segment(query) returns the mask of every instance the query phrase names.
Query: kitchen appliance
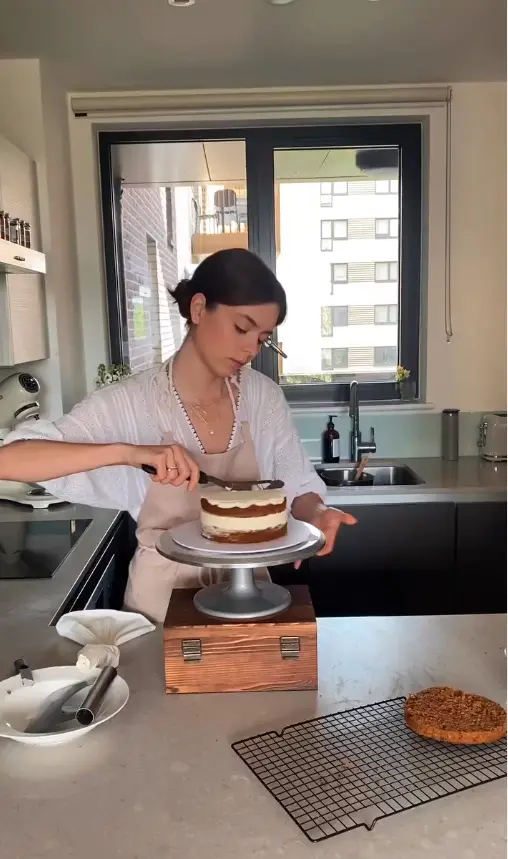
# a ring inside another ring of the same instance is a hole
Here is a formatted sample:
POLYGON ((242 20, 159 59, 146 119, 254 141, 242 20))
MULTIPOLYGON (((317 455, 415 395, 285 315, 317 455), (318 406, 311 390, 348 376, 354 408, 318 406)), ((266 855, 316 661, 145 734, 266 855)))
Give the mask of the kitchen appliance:
MULTIPOLYGON (((37 397, 40 392, 40 385, 37 379, 29 373, 23 372, 10 375, 0 382, 0 446, 9 432, 19 423, 30 419, 38 420, 40 416, 40 404, 37 397)), ((0 480, 0 501, 8 501, 22 504, 35 508, 46 508, 53 504, 60 504, 64 502, 47 492, 44 488, 37 485, 14 481, 0 480)))
POLYGON ((91 523, 92 519, 80 519, 41 521, 27 519, 26 521, 18 521, 0 522, 0 579, 31 579, 52 578, 78 540, 91 523))
POLYGON ((38 420, 40 416, 40 404, 37 397, 40 392, 40 385, 36 378, 28 373, 23 372, 10 375, 0 383, 0 440, 19 422, 32 418, 38 420))
POLYGON ((507 411, 500 411, 490 413, 484 414, 480 423, 479 428, 478 446, 481 457, 489 461, 507 461, 507 411))
POLYGON ((441 422, 441 456, 444 461, 457 461, 459 457, 459 417, 460 413, 459 409, 453 408, 447 408, 442 411, 441 422))

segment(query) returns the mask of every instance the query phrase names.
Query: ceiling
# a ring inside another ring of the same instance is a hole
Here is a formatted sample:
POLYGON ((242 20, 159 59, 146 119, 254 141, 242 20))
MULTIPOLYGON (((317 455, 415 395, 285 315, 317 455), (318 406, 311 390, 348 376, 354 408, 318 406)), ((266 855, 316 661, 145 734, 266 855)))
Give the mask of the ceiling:
POLYGON ((265 0, 197 0, 191 8, 173 8, 164 0, 0 0, 0 57, 42 58, 53 62, 68 90, 212 88, 216 87, 354 85, 506 80, 506 0, 297 0, 289 6, 272 6, 265 0))
MULTIPOLYGON (((209 182, 213 184, 245 184, 246 178, 245 143, 239 139, 235 141, 154 143, 150 144, 124 144, 117 147, 119 172, 125 185, 142 185, 203 184, 209 182)), ((355 161, 355 149, 338 149, 277 150, 274 154, 274 167, 275 179, 283 182, 349 179, 395 178, 399 172, 395 169, 370 174, 357 168, 355 161)))

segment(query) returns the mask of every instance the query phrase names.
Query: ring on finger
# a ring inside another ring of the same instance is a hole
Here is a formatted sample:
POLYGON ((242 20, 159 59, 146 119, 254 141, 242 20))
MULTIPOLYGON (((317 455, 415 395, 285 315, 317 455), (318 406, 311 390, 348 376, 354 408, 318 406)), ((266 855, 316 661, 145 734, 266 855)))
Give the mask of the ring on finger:
POLYGON ((167 467, 167 471, 171 471, 176 470, 178 471, 178 467, 176 466, 170 466, 172 467, 167 467))

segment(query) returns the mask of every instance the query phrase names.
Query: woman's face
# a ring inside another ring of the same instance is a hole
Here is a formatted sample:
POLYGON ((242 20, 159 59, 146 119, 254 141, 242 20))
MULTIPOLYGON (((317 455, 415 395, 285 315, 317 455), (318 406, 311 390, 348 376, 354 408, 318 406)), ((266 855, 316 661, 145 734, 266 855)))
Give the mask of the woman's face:
POLYGON ((191 312, 192 324, 191 335, 198 353, 205 364, 214 375, 225 378, 233 375, 243 366, 251 362, 258 353, 264 341, 270 336, 276 325, 279 313, 279 306, 273 303, 251 306, 238 306, 218 305, 213 309, 207 309, 205 296, 198 294, 193 297, 191 304, 191 312))

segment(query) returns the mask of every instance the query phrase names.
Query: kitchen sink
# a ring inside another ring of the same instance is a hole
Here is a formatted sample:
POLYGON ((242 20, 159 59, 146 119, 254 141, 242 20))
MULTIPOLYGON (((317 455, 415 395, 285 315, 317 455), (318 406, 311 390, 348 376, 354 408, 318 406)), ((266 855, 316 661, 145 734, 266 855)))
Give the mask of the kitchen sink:
MULTIPOLYGON (((391 464, 373 465, 368 464, 365 470, 364 475, 373 477, 373 481, 358 484, 358 488, 372 486, 405 486, 420 485, 426 482, 421 478, 406 465, 391 464)), ((317 471, 327 485, 338 487, 346 485, 354 478, 356 469, 353 464, 346 467, 327 465, 315 467, 317 471)))

